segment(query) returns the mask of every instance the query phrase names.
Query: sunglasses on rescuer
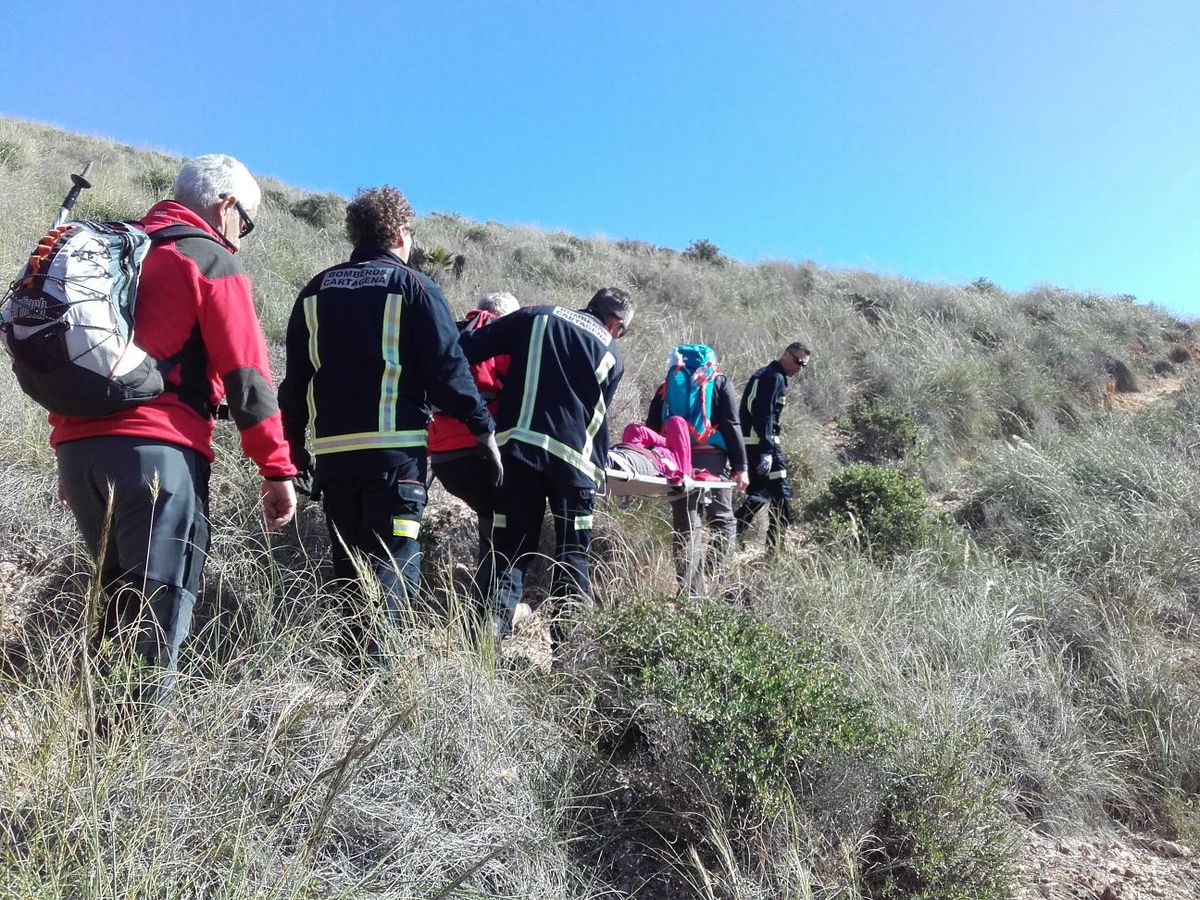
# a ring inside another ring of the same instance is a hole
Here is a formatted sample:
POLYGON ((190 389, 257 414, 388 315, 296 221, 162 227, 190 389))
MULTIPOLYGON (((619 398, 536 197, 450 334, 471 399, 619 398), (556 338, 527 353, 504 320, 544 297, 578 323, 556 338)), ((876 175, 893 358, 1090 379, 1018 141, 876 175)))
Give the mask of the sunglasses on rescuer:
POLYGON ((789 355, 793 358, 794 362, 801 368, 807 367, 808 362, 808 357, 802 357, 793 352, 789 351, 789 355))
MULTIPOLYGON (((234 197, 235 208, 238 214, 240 222, 239 238, 244 238, 255 229, 255 223, 247 213, 241 202, 234 197)), ((231 195, 228 193, 222 193, 218 195, 221 200, 228 199, 231 195)))

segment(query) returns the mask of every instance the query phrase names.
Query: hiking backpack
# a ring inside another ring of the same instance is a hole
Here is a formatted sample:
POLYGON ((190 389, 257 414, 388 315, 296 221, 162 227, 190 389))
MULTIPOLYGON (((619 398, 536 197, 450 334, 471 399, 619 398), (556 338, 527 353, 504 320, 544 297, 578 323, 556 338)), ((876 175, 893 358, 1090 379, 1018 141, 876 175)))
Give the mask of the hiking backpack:
POLYGON ((726 448, 725 441, 713 421, 717 377, 721 374, 717 367, 715 352, 705 344, 682 344, 673 350, 664 386, 663 403, 663 420, 673 415, 681 416, 688 424, 694 445, 726 448))
POLYGON ((0 304, 0 332, 18 382, 25 393, 50 412, 73 417, 100 417, 155 399, 164 390, 163 363, 151 357, 134 342, 134 315, 141 264, 152 246, 191 236, 216 240, 205 231, 189 226, 170 226, 149 234, 134 224, 119 222, 79 222, 54 227, 39 243, 0 304))

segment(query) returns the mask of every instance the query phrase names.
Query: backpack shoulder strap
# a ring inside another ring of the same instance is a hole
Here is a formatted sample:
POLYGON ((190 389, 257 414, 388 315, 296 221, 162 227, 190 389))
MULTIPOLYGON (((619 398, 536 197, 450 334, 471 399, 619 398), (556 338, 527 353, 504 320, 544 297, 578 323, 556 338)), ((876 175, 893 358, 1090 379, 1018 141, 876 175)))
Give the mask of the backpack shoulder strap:
MULTIPOLYGON (((164 391, 176 393, 185 404, 189 406, 203 417, 219 419, 229 419, 228 408, 225 404, 212 405, 202 393, 193 386, 178 386, 165 381, 166 373, 183 359, 190 352, 194 355, 200 345, 198 331, 192 335, 179 352, 157 363, 164 376, 164 391)), ((223 242, 210 232, 193 226, 179 224, 164 227, 147 233, 153 245, 157 246, 187 238, 199 238, 211 241, 224 247, 223 242)))
POLYGON ((164 227, 147 233, 154 246, 190 237, 203 238, 223 246, 222 242, 213 234, 203 229, 192 226, 179 224, 164 227))

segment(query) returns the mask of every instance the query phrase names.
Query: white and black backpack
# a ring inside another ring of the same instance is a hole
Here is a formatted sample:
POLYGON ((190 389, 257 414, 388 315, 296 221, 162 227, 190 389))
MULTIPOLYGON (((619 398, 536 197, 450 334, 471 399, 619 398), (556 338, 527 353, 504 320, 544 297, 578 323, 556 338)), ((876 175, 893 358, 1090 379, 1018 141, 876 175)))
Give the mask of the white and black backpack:
POLYGON ((134 316, 141 265, 152 246, 187 237, 216 238, 199 228, 174 225, 148 233, 132 223, 79 221, 56 228, 40 241, 0 304, 0 332, 18 382, 26 394, 49 411, 70 417, 99 417, 135 406, 156 397, 164 391, 163 362, 150 356, 135 343, 134 316))

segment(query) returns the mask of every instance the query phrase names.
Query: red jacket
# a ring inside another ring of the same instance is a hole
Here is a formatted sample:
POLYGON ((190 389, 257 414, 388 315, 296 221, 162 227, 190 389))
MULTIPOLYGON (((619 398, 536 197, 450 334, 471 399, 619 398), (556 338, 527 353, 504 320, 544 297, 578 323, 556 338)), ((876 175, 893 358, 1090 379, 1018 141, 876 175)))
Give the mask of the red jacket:
MULTIPOLYGON (((473 448, 477 445, 475 437, 463 422, 438 412, 433 415, 428 427, 428 449, 431 454, 473 448)), ((494 418, 499 405, 499 395, 508 372, 510 357, 502 354, 471 366, 472 375, 480 394, 486 402, 489 411, 494 418)), ((498 317, 495 312, 475 309, 467 314, 461 331, 468 332, 479 328, 498 317)))
MULTIPOLYGON (((51 446, 87 437, 121 435, 164 441, 194 449, 212 460, 213 418, 196 407, 215 404, 227 397, 245 454, 256 463, 262 476, 280 478, 296 474, 283 438, 281 420, 270 376, 267 348, 253 304, 250 279, 223 239, 219 243, 199 237, 189 237, 153 247, 144 261, 139 282, 134 331, 136 343, 158 361, 172 360, 165 374, 169 389, 150 402, 100 418, 73 418, 50 414, 51 446)), ((217 234, 201 217, 175 201, 163 201, 153 206, 140 223, 148 232, 179 223, 217 234)))

